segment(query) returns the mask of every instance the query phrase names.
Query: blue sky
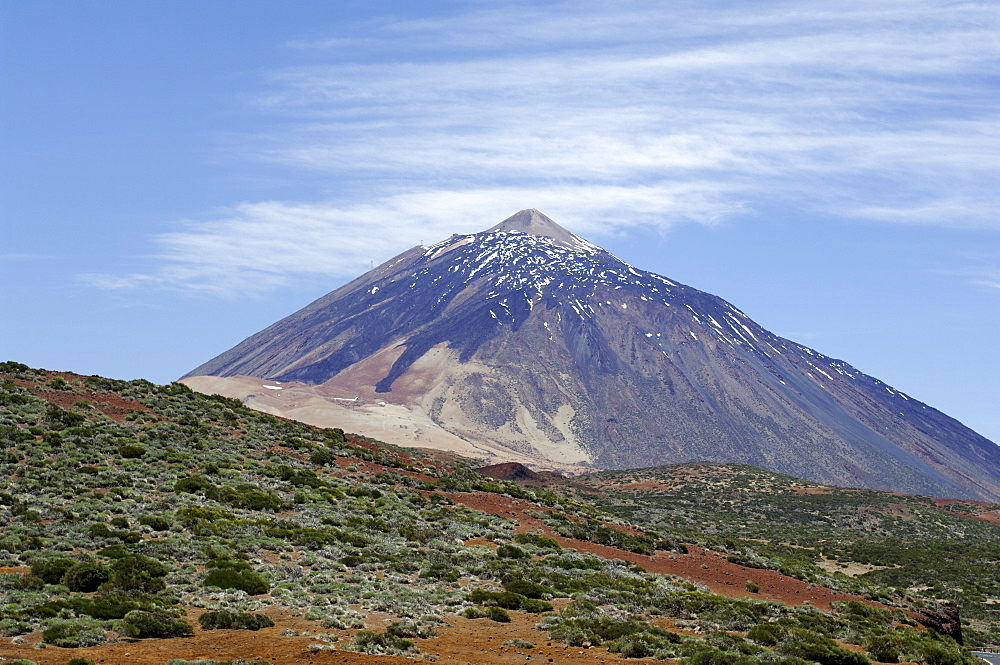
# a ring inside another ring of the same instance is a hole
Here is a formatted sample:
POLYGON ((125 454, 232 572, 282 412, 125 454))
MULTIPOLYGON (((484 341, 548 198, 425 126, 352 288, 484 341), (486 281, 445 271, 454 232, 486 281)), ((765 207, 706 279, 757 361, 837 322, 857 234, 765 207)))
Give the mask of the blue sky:
POLYGON ((389 2, 25 1, 0 5, 0 356, 47 368, 167 382, 367 269, 415 244, 483 230, 520 209, 533 207, 630 263, 724 297, 768 329, 842 360, 1000 440, 1000 4, 969 2, 622 2, 389 2))

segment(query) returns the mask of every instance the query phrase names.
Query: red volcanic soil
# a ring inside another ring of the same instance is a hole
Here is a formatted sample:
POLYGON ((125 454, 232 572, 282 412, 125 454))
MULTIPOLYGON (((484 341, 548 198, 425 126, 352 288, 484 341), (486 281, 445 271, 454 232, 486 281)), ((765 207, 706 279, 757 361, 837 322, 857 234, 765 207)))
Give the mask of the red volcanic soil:
POLYGON ((854 600, 875 604, 859 596, 836 591, 782 575, 775 571, 750 568, 727 561, 724 554, 690 546, 688 554, 658 552, 653 556, 647 556, 585 541, 563 537, 556 534, 539 519, 526 513, 538 509, 535 504, 519 499, 495 495, 458 493, 451 496, 455 502, 477 510, 519 521, 518 532, 535 531, 551 537, 565 547, 611 559, 618 559, 637 564, 648 572, 673 575, 703 586, 715 593, 734 598, 742 597, 779 602, 790 605, 809 605, 828 610, 832 602, 854 600), (746 581, 752 581, 760 587, 760 592, 751 593, 746 590, 746 581))
POLYGON ((934 504, 940 509, 953 515, 1000 526, 1000 510, 991 509, 992 504, 980 501, 939 498, 934 498, 934 504))
MULTIPOLYGON (((80 411, 83 407, 76 404, 81 401, 87 402, 90 408, 96 409, 108 417, 118 422, 123 422, 130 411, 136 411, 152 413, 152 410, 139 402, 122 397, 116 393, 84 390, 80 392, 69 390, 52 390, 44 384, 14 378, 15 383, 28 390, 37 397, 67 410, 80 411)), ((79 376, 69 373, 60 373, 52 372, 45 377, 60 376, 73 385, 75 389, 80 389, 79 376)))
MULTIPOLYGON (((178 658, 189 660, 212 659, 222 661, 242 658, 251 663, 264 659, 278 665, 411 665, 420 660, 393 656, 376 656, 340 650, 310 651, 309 645, 323 643, 315 636, 316 623, 299 618, 271 614, 277 626, 255 632, 217 630, 204 632, 196 624, 194 637, 163 640, 132 640, 95 647, 78 649, 13 647, 6 638, 0 646, 0 658, 29 658, 40 665, 64 665, 70 658, 89 658, 100 664, 115 665, 164 665, 169 659, 178 658), (310 631, 309 635, 283 636, 279 633, 287 630, 310 631)), ((447 617, 449 626, 441 628, 435 638, 414 641, 423 654, 436 654, 435 661, 443 665, 467 665, 476 664, 521 665, 525 663, 588 665, 603 663, 651 662, 624 658, 603 648, 570 647, 548 640, 546 634, 537 628, 538 616, 512 611, 510 623, 502 624, 483 619, 472 620, 452 615, 447 617), (503 646, 512 638, 530 641, 535 648, 503 646)), ((31 635, 28 643, 37 642, 38 635, 31 635)), ((347 641, 343 636, 334 647, 347 641)))

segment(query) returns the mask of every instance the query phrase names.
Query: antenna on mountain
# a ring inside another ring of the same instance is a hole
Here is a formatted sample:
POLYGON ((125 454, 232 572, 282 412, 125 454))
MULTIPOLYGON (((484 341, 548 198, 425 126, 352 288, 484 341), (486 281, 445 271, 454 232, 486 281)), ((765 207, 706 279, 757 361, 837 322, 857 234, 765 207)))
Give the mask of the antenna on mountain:
POLYGON ((370 266, 372 270, 374 267, 374 261, 372 260, 370 260, 370 266))

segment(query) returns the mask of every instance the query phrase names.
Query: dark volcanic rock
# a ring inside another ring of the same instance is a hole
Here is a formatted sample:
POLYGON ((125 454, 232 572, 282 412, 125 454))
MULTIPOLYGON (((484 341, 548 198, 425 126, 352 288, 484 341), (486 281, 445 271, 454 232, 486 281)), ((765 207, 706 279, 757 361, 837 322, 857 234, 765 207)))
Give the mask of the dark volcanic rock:
POLYGON ((525 481, 523 480, 536 481, 542 480, 543 476, 520 463, 509 462, 482 467, 474 470, 479 474, 499 479, 525 481))
POLYGON ((922 625, 944 635, 952 637, 960 645, 964 644, 962 635, 961 624, 958 606, 952 601, 938 601, 938 610, 925 609, 921 610, 917 618, 922 625))
POLYGON ((632 266, 563 229, 539 212, 527 209, 483 233, 452 237, 431 247, 415 247, 239 344, 187 375, 249 376, 374 391, 422 409, 441 426, 467 437, 496 440, 558 460, 624 468, 692 461, 742 462, 820 482, 937 496, 1000 500, 1000 448, 948 416, 839 361, 766 331, 725 300, 632 266))

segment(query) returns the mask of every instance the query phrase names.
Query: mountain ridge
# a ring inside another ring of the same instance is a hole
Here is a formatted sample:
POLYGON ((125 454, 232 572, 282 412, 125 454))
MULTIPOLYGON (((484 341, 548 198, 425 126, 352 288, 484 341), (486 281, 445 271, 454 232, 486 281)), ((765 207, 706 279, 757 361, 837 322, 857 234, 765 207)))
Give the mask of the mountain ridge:
POLYGON ((335 388, 419 410, 466 441, 495 441, 551 459, 616 468, 702 460, 744 462, 825 483, 1000 501, 1000 448, 949 417, 842 362, 769 332, 725 300, 631 265, 566 230, 538 211, 528 208, 479 234, 456 235, 429 247, 414 247, 264 330, 184 376, 249 376, 335 388))

